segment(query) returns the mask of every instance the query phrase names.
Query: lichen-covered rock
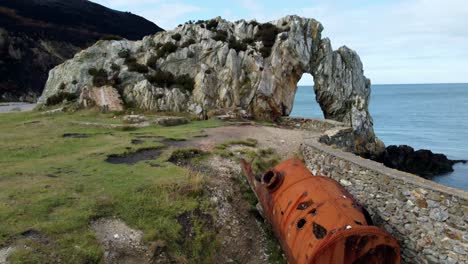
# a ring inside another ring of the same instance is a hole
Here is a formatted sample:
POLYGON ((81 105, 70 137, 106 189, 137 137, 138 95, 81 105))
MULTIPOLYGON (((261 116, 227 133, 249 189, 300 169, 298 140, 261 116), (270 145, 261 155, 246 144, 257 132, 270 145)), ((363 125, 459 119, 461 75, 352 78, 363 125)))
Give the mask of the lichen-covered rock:
POLYGON ((382 151, 381 144, 375 137, 369 112, 370 81, 364 76, 362 64, 357 54, 344 46, 333 52, 329 39, 321 39, 322 25, 316 20, 293 16, 289 16, 264 24, 242 20, 232 23, 220 18, 182 25, 172 31, 161 32, 138 41, 101 41, 51 71, 43 94, 38 103, 43 104, 62 87, 67 92, 80 94, 82 87, 110 85, 116 87, 127 105, 148 110, 182 112, 189 112, 204 118, 211 111, 218 109, 244 109, 247 115, 257 118, 273 120, 289 115, 292 109, 298 82, 304 73, 313 74, 315 81, 315 93, 326 118, 342 122, 353 128, 358 154, 367 154, 382 151))

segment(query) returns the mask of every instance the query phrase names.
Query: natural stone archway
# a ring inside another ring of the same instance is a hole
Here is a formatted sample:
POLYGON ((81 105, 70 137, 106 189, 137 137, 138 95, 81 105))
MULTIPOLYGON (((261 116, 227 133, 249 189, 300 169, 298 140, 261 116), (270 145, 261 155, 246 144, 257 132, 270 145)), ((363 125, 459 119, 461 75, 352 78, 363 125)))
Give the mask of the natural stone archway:
POLYGON ((52 96, 52 103, 69 94, 80 95, 85 87, 110 85, 120 92, 125 104, 144 109, 160 111, 190 112, 205 118, 210 111, 228 108, 237 108, 256 118, 273 120, 291 113, 298 82, 304 73, 312 74, 315 81, 315 92, 325 118, 342 122, 352 127, 357 140, 363 149, 355 149, 360 154, 373 153, 380 144, 373 132, 372 121, 368 109, 371 82, 364 76, 362 64, 357 54, 344 46, 333 52, 329 39, 321 39, 322 26, 317 20, 294 16, 288 16, 270 23, 262 24, 242 20, 232 23, 219 18, 182 25, 172 31, 162 32, 139 41, 101 41, 51 71, 43 94, 39 100, 39 104, 46 104, 52 96))
POLYGON ((314 89, 313 75, 305 73, 301 78, 298 84, 298 88, 296 92, 293 107, 289 117, 296 118, 304 118, 323 119, 324 115, 317 101, 316 96, 314 89))

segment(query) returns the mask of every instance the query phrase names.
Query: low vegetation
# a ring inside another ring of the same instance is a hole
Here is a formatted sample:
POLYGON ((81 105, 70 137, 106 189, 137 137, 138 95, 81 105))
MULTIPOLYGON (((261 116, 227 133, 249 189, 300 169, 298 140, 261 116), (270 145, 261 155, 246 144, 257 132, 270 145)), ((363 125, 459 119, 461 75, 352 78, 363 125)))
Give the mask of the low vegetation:
POLYGON ((189 91, 189 92, 193 91, 195 83, 192 77, 186 74, 175 77, 171 72, 162 70, 157 68, 154 73, 146 76, 147 80, 154 85, 158 87, 167 88, 179 88, 185 91, 189 91))
POLYGON ((60 104, 65 101, 70 102, 75 100, 79 97, 77 95, 73 93, 63 92, 59 92, 47 98, 46 103, 47 106, 51 106, 55 105, 60 104))
POLYGON ((181 34, 177 33, 173 35, 170 37, 176 41, 180 41, 182 37, 181 34))
POLYGON ((206 24, 206 29, 211 30, 213 31, 217 29, 219 22, 215 19, 211 19, 213 20, 209 20, 206 24))
POLYGON ((88 71, 88 72, 93 78, 92 82, 95 87, 100 87, 104 86, 108 84, 108 73, 103 69, 90 68, 88 71))
POLYGON ((259 24, 258 27, 258 31, 255 35, 255 37, 257 41, 261 41, 263 43, 263 47, 260 51, 263 57, 266 58, 270 56, 271 54, 271 50, 274 45, 276 41, 276 38, 280 31, 276 26, 270 23, 267 23, 263 24, 259 24))
POLYGON ((228 35, 227 31, 221 30, 217 30, 215 36, 212 38, 216 41, 219 41, 226 42, 226 41, 228 37, 228 35))
POLYGON ((0 248, 12 245, 23 245, 11 257, 12 263, 48 263, 52 260, 59 260, 63 263, 103 263, 103 251, 90 227, 90 222, 102 217, 117 217, 135 229, 142 230, 147 244, 157 240, 165 242, 169 255, 184 263, 213 263, 212 258, 216 251, 216 234, 212 227, 212 217, 213 207, 209 198, 202 191, 204 176, 167 161, 163 156, 155 160, 142 161, 132 165, 116 165, 105 162, 107 155, 126 152, 132 149, 163 146, 162 140, 169 137, 186 138, 198 133, 205 128, 219 126, 217 121, 200 121, 176 127, 154 127, 142 128, 131 131, 79 125, 75 122, 94 122, 111 123, 122 122, 110 115, 84 111, 73 114, 63 113, 52 115, 44 115, 35 112, 0 115, 0 162, 2 169, 0 176, 0 248), (62 137, 67 133, 87 134, 86 138, 62 137), (130 142, 137 137, 145 142, 137 147, 130 142), (39 239, 28 239, 28 234, 38 234, 39 239), (194 232, 187 233, 188 228, 194 232))
POLYGON ((162 58, 166 57, 170 54, 175 52, 176 50, 177 52, 178 47, 177 45, 171 42, 166 42, 168 43, 162 44, 162 45, 157 51, 157 58, 162 58))
POLYGON ((232 49, 236 50, 236 52, 242 51, 246 51, 248 47, 248 44, 242 41, 238 41, 235 37, 231 37, 229 40, 228 44, 230 49, 232 49))
POLYGON ((127 65, 128 69, 130 72, 147 73, 149 72, 148 66, 141 64, 137 62, 136 58, 131 57, 127 57, 125 60, 124 64, 127 65))
POLYGON ((195 44, 197 42, 192 38, 191 38, 187 40, 183 43, 182 42, 181 48, 185 48, 190 46, 191 45, 195 44))

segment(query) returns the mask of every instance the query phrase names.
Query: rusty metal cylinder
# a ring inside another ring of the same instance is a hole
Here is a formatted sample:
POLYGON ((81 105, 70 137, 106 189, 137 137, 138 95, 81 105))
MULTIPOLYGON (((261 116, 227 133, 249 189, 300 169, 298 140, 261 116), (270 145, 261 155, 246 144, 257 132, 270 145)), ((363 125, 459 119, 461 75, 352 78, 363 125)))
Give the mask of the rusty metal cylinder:
POLYGON ((264 216, 270 223, 287 257, 289 263, 338 264, 344 263, 348 264, 361 263, 397 264, 401 263, 399 244, 390 234, 372 225, 371 220, 366 212, 349 193, 342 186, 332 179, 320 176, 314 176, 300 160, 292 159, 283 162, 259 178, 253 174, 249 165, 243 161, 243 167, 249 182, 256 194, 262 207, 264 216))

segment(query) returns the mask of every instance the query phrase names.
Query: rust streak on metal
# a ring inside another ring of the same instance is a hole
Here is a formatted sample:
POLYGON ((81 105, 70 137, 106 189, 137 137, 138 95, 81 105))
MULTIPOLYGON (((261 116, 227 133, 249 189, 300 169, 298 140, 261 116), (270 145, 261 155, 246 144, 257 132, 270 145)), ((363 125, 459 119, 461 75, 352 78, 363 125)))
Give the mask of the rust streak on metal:
POLYGON ((259 178, 254 175, 250 164, 244 160, 240 162, 252 189, 255 193, 263 210, 263 215, 272 226, 287 257, 289 263, 304 263, 323 264, 334 263, 355 264, 360 263, 383 264, 401 264, 400 249, 398 242, 386 232, 372 225, 367 213, 351 194, 335 181, 326 177, 312 175, 305 165, 299 159, 292 159, 283 162, 259 178))

